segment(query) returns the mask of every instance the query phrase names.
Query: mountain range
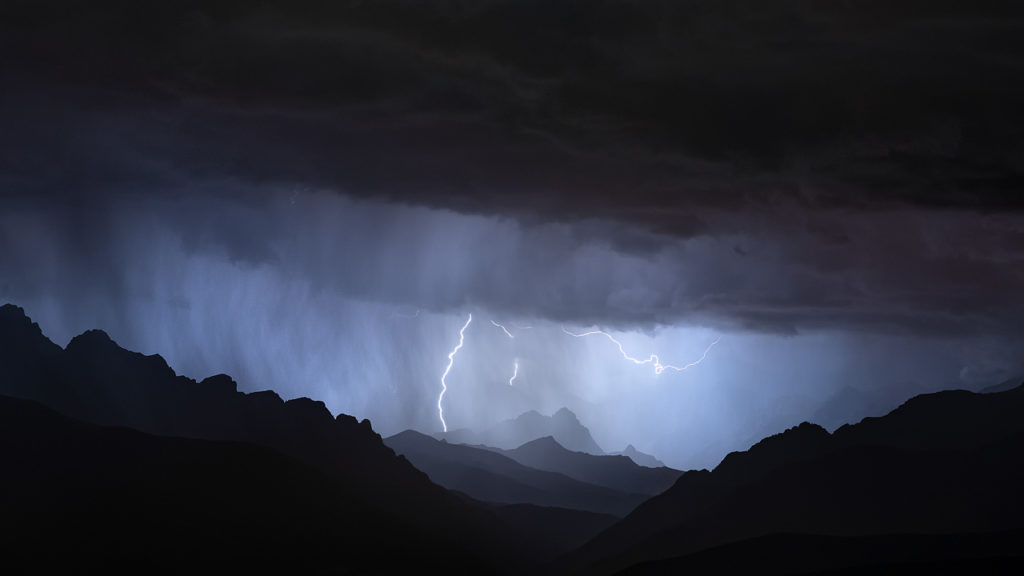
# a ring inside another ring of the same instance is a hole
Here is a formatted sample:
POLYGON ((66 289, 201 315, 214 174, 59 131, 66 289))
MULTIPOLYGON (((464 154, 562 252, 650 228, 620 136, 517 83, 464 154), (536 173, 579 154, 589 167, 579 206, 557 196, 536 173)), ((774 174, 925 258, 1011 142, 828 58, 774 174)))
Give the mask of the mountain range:
POLYGON ((490 428, 480 431, 469 429, 459 429, 435 435, 451 443, 473 445, 482 445, 495 448, 514 449, 527 442, 546 436, 552 437, 562 446, 569 450, 597 455, 605 454, 592 437, 590 432, 568 408, 561 408, 549 417, 532 410, 524 413, 513 419, 503 421, 490 428))
MULTIPOLYGON (((874 536, 898 534, 931 534, 998 533, 1024 527, 1024 496, 1020 491, 1024 474, 1024 384, 1010 390, 988 394, 948 391, 914 397, 884 417, 866 418, 857 424, 843 426, 831 434, 819 426, 806 423, 760 441, 745 452, 730 453, 713 471, 688 471, 669 489, 639 506, 635 511, 572 554, 566 564, 595 573, 609 573, 645 562, 661 562, 664 567, 673 567, 671 560, 715 546, 771 534, 874 536)), ((1018 543, 1013 554, 1024 554, 1024 544, 1018 543)))
MULTIPOLYGON (((446 566, 454 570, 495 572, 489 553, 451 538, 459 527, 448 524, 456 519, 483 530, 480 519, 472 517, 457 499, 421 491, 405 501, 412 509, 403 511, 381 501, 393 495, 389 489, 374 490, 341 474, 331 474, 269 448, 248 443, 213 441, 152 435, 122 427, 105 427, 74 420, 32 401, 0 396, 0 455, 4 464, 0 482, 0 507, 3 511, 2 548, 7 571, 19 566, 27 573, 131 573, 139 570, 160 574, 366 572, 398 572, 425 566, 446 566), (433 523, 440 531, 414 520, 419 513, 442 513, 433 523)), ((395 483, 416 491, 430 485, 395 478, 395 483)), ((481 539, 463 531, 462 536, 481 539)))
MULTIPOLYGON (((562 447, 570 451, 596 455, 606 454, 594 440, 589 430, 569 408, 562 407, 550 416, 545 416, 533 410, 522 413, 518 417, 503 421, 492 427, 481 431, 465 428, 435 435, 435 437, 454 443, 509 450, 517 448, 529 442, 546 437, 551 438, 562 447)), ((624 451, 610 454, 625 456, 638 465, 653 468, 663 468, 665 464, 652 455, 641 452, 629 444, 624 451)))
POLYGON ((622 517, 648 497, 644 495, 618 490, 594 484, 556 472, 527 466, 510 457, 484 448, 453 444, 410 430, 385 439, 385 443, 440 485, 484 501, 502 503, 526 503, 594 512, 622 517))
POLYGON ((526 443, 512 450, 495 450, 522 464, 536 469, 559 473, 578 480, 630 493, 636 493, 650 496, 661 492, 670 487, 680 475, 680 471, 665 467, 655 468, 640 466, 627 456, 619 455, 595 455, 569 450, 560 445, 553 437, 547 436, 526 443))
POLYGON ((455 444, 409 430, 383 440, 386 444, 426 473, 435 482, 447 488, 460 491, 482 501, 508 503, 526 503, 594 512, 622 517, 645 499, 670 487, 682 472, 673 469, 641 467, 625 456, 605 455, 601 456, 567 450, 550 436, 531 441, 513 450, 455 444))
MULTIPOLYGON (((272 391, 242 394, 229 376, 218 375, 199 382, 176 374, 159 355, 147 356, 122 349, 102 331, 92 330, 73 338, 64 349, 50 342, 18 306, 0 306, 0 395, 36 401, 62 414, 60 419, 46 410, 25 409, 33 418, 8 422, 9 438, 29 439, 49 421, 64 434, 59 438, 77 438, 80 430, 97 430, 84 424, 117 427, 121 432, 98 431, 98 435, 128 434, 128 428, 159 438, 171 437, 259 447, 263 452, 248 452, 253 460, 286 458, 295 473, 313 476, 335 484, 334 490, 356 496, 361 505, 339 516, 334 548, 308 562, 318 569, 335 569, 338 556, 344 556, 346 565, 371 565, 382 550, 423 559, 422 565, 449 564, 450 558, 480 559, 475 569, 502 571, 565 551, 521 520, 532 508, 516 510, 510 523, 493 506, 475 502, 433 484, 425 474, 388 448, 366 419, 360 422, 348 415, 331 416, 323 403, 304 398, 284 401, 272 391), (407 536, 396 540, 362 538, 363 526, 384 525, 407 536)), ((48 505, 64 482, 53 481, 48 492, 36 492, 18 508, 34 522, 77 523, 100 540, 122 534, 124 522, 145 523, 140 510, 123 503, 125 517, 120 520, 102 513, 103 507, 59 509, 48 505)), ((6 496, 18 495, 18 489, 70 454, 65 450, 56 450, 57 438, 29 453, 18 452, 25 465, 12 467, 28 476, 6 473, 0 476, 6 496)), ((106 476, 121 463, 120 443, 91 445, 96 470, 90 470, 86 460, 78 459, 66 479, 67 484, 89 484, 93 475, 106 476)), ((275 473, 235 477, 231 469, 214 469, 263 494, 252 500, 253 520, 258 520, 261 506, 278 506, 291 488, 277 484, 275 473)), ((48 546, 48 532, 19 532, 19 549, 30 550, 48 546)), ((207 498, 200 480, 189 475, 186 465, 187 481, 177 498, 207 498)), ((539 511, 548 523, 580 523, 571 513, 539 511)), ((248 528, 272 534, 281 530, 270 516, 248 528)), ((144 472, 166 492, 173 491, 173 484, 161 484, 156 463, 144 472)), ((181 454, 207 444, 184 443, 176 445, 181 454)), ((179 521, 200 523, 213 518, 199 514, 179 521)), ((243 536, 230 535, 226 541, 236 545, 248 544, 243 536)), ((19 516, 7 515, 9 526, 17 526, 19 516)), ((315 507, 302 512, 320 519, 315 507)), ((263 462, 258 465, 279 468, 279 464, 263 462)), ((4 452, 5 462, 19 462, 4 452)))
POLYGON ((35 571, 198 573, 393 573, 397 572, 635 574, 685 573, 834 574, 901 573, 921 569, 933 574, 1020 573, 1024 566, 1024 384, 1006 385, 985 394, 956 390, 915 396, 887 414, 828 430, 805 422, 726 456, 713 470, 680 471, 640 466, 625 456, 605 455, 570 411, 525 415, 467 439, 505 445, 458 445, 459 430, 443 440, 409 431, 383 440, 366 420, 331 415, 323 404, 306 398, 284 401, 272 391, 243 394, 228 375, 197 381, 176 375, 162 358, 126 351, 100 331, 87 331, 62 348, 50 342, 18 306, 4 305, 0 309, 0 501, 3 510, 2 549, 7 560, 35 571), (549 425, 553 433, 510 444, 522 430, 540 430, 549 425))

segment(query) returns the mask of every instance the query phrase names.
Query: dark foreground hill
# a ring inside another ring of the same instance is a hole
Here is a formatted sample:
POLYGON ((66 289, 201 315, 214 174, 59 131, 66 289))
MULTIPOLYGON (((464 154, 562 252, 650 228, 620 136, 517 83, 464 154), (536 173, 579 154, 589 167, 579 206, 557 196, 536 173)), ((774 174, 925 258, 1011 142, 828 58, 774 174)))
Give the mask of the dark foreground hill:
MULTIPOLYGON (((642 504, 631 514, 576 552, 561 568, 586 568, 588 572, 608 573, 641 563, 682 557, 707 548, 773 533, 852 536, 990 533, 1024 529, 1024 386, 991 395, 954 390, 915 397, 888 415, 839 428, 834 434, 808 423, 763 440, 745 452, 729 454, 714 471, 690 471, 681 476, 672 488, 642 504)), ((1024 542, 1018 541, 1011 555, 1024 555, 1024 542)), ((687 562, 657 564, 674 570, 687 562)), ((927 554, 914 561, 928 561, 927 554)))
POLYGON ((9 568, 20 565, 27 573, 244 573, 248 574, 351 573, 393 573, 427 569, 494 572, 494 566, 470 547, 454 542, 446 532, 414 525, 364 496, 363 488, 270 449, 244 443, 219 442, 154 436, 125 428, 102 427, 69 419, 35 402, 0 396, 0 454, 4 463, 0 486, 3 563, 9 568))
MULTIPOLYGON (((0 306, 0 394, 46 403, 63 415, 31 402, 0 397, 0 552, 13 563, 28 562, 32 572, 347 573, 411 571, 454 573, 536 572, 541 561, 574 546, 608 522, 607 516, 523 504, 497 506, 443 489, 385 445, 367 422, 330 414, 322 403, 301 399, 285 402, 272 392, 241 394, 230 377, 218 376, 199 382, 176 375, 159 356, 145 356, 122 349, 100 331, 86 332, 61 349, 45 338, 19 307, 0 306)), ((988 394, 953 391, 915 397, 885 416, 842 427, 832 433, 807 422, 726 457, 714 471, 690 471, 584 545, 547 567, 549 572, 613 573, 625 569, 646 573, 899 573, 917 569, 937 573, 1018 572, 1024 552, 1024 386, 988 394)), ((579 422, 563 414, 562 421, 579 431, 579 422)))
MULTIPOLYGON (((391 540, 390 532, 431 535, 429 542, 442 541, 447 550, 463 550, 468 558, 486 558, 491 568, 522 567, 564 550, 537 531, 523 531, 521 518, 513 525, 503 520, 494 509, 452 493, 430 482, 426 475, 388 448, 366 420, 360 422, 348 415, 333 417, 322 403, 303 398, 284 402, 275 392, 240 393, 229 376, 215 376, 199 382, 175 374, 162 358, 126 351, 100 331, 89 331, 73 339, 64 350, 52 343, 18 306, 0 306, 0 394, 37 401, 75 419, 107 426, 129 427, 149 434, 225 442, 243 442, 273 450, 339 483, 337 490, 350 492, 390 528, 375 534, 380 543, 391 540)), ((112 475, 108 465, 119 465, 121 454, 97 452, 94 471, 82 468, 57 482, 73 491, 75 482, 112 475)), ((292 524, 258 524, 268 529, 267 538, 285 537, 294 530, 292 524)), ((264 489, 263 500, 278 498, 278 487, 254 475, 250 481, 264 489)), ((154 505, 146 490, 129 493, 142 509, 154 505)), ((395 542, 395 550, 418 551, 421 541, 395 542)), ((60 508, 44 508, 54 514, 39 521, 63 524, 60 508)), ((210 474, 225 474, 244 483, 230 468, 212 468, 210 474)), ((67 452, 53 452, 55 468, 67 452)), ((339 555, 337 569, 346 568, 347 560, 339 555)), ((110 503, 113 508, 131 505, 127 501, 110 503)), ((31 443, 32 437, 17 431, 18 437, 31 443)), ((253 506, 258 510, 261 499, 253 497, 253 506)), ((166 493, 171 491, 171 484, 161 484, 166 493)), ((47 444, 39 449, 48 451, 55 445, 47 444)), ((167 549, 175 547, 172 537, 167 549)))
POLYGON ((526 466, 509 457, 485 448, 451 444, 411 430, 386 438, 385 443, 442 486, 465 493, 477 499, 497 503, 525 503, 586 511, 621 517, 632 510, 648 496, 630 493, 590 483, 559 473, 526 466))

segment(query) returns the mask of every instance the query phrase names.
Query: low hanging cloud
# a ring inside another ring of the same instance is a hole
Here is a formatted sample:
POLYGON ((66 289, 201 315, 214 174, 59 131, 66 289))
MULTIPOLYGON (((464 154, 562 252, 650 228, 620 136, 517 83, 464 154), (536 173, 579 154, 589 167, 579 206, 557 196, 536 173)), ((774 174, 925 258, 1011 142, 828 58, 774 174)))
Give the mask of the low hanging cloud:
MULTIPOLYGON (((19 238, 20 214, 60 207, 40 225, 80 253, 137 241, 116 234, 125 218, 171 208, 161 219, 193 250, 215 245, 243 261, 296 267, 294 273, 348 294, 441 311, 471 303, 568 322, 645 326, 683 322, 788 333, 820 327, 931 332, 1011 332, 1024 313, 1014 294, 1021 289, 1023 126, 1024 77, 1014 64, 1024 52, 1024 11, 1013 1, 954 7, 919 1, 818 6, 794 0, 766 6, 749 0, 719 2, 567 3, 556 9, 541 1, 503 0, 467 4, 390 2, 142 3, 120 10, 58 1, 5 4, 0 67, 7 89, 0 97, 0 195, 6 207, 6 266, 34 267, 19 238), (338 206, 366 215, 348 220, 338 206), (341 279, 324 270, 352 270, 341 279), (415 279, 396 286, 396 274, 415 279)), ((117 264, 96 256, 96 276, 117 277, 117 264)), ((33 274, 9 274, 10 292, 33 274)), ((72 270, 90 260, 65 255, 72 270)))
POLYGON ((116 299, 132 286, 134 278, 174 275, 162 267, 168 253, 205 254, 247 267, 265 267, 307 283, 312 288, 390 306, 446 313, 479 306, 500 315, 585 325, 649 329, 664 325, 689 325, 790 334, 821 329, 920 334, 1015 334, 1024 316, 1017 296, 1024 288, 1024 228, 1019 218, 963 212, 904 211, 860 213, 841 212, 705 213, 702 217, 715 232, 683 239, 658 235, 613 221, 594 220, 525 224, 513 219, 347 199, 330 192, 292 190, 240 200, 225 182, 219 194, 106 195, 102 204, 73 204, 58 210, 25 201, 4 212, 0 256, 4 296, 11 298, 44 291, 67 296, 90 291, 116 299))

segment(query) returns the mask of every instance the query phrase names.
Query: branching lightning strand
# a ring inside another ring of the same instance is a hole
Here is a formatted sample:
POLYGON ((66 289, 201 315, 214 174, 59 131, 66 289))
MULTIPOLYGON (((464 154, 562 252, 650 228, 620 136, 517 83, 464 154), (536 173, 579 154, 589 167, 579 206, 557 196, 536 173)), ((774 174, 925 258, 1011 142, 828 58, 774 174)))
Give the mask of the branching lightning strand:
POLYGON ((506 327, 501 324, 498 323, 493 320, 490 320, 491 324, 501 329, 510 339, 514 339, 514 337, 506 327))
POLYGON ((616 345, 624 358, 638 365, 652 364, 654 368, 655 374, 662 374, 667 368, 678 372, 686 370, 701 363, 713 347, 720 341, 720 337, 715 339, 704 351, 700 358, 683 366, 666 365, 661 363, 659 357, 655 354, 651 354, 649 358, 642 360, 632 357, 625 351, 622 344, 610 334, 601 330, 597 330, 581 333, 574 333, 562 327, 563 332, 571 336, 579 338, 594 335, 603 335, 616 345))

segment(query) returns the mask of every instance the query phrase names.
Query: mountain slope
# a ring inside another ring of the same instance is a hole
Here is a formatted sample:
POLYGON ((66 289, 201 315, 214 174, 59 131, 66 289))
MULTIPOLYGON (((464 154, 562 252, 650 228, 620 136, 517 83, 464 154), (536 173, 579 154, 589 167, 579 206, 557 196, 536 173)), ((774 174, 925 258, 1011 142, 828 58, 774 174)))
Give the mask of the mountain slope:
POLYGON ((580 481, 559 473, 531 468, 503 455, 487 449, 448 443, 414 431, 409 430, 385 439, 386 444, 426 473, 435 482, 450 489, 459 491, 479 500, 501 503, 525 503, 609 514, 622 517, 645 499, 644 495, 628 493, 580 481))
POLYGON ((270 449, 248 444, 159 437, 124 428, 102 427, 73 420, 35 402, 0 396, 0 459, 6 464, 0 478, 0 509, 4 509, 3 536, 6 563, 45 573, 61 571, 115 573, 145 571, 161 573, 293 573, 336 572, 389 573, 432 566, 439 569, 496 571, 473 548, 443 532, 411 524, 365 498, 358 487, 270 449))
POLYGON ((551 437, 545 437, 527 443, 515 449, 500 452, 524 465, 537 469, 560 473, 577 480, 625 492, 652 495, 657 494, 672 486, 682 472, 668 468, 647 468, 638 465, 626 456, 607 455, 601 456, 567 450, 551 437))
POLYGON ((915 397, 886 416, 842 427, 833 434, 808 423, 761 441, 745 452, 729 454, 714 471, 691 471, 683 474, 672 488, 639 506, 634 512, 583 547, 571 559, 600 573, 613 571, 644 561, 676 557, 724 543, 764 534, 784 532, 812 534, 865 535, 889 533, 984 532, 1024 528, 1024 497, 1019 488, 1024 477, 1024 388, 984 395, 956 390, 915 397))
POLYGON ((562 408, 550 416, 545 416, 535 411, 528 411, 513 419, 503 421, 491 428, 480 432, 468 429, 454 430, 437 436, 451 443, 488 446, 505 449, 513 449, 533 440, 547 436, 555 438, 557 442, 569 450, 597 455, 601 455, 605 452, 597 445, 587 428, 581 424, 575 414, 566 408, 562 408))
POLYGON ((393 455, 365 419, 361 424, 348 415, 332 416, 323 403, 302 398, 285 402, 272 390, 247 394, 238 392, 236 383, 226 375, 214 376, 199 382, 176 374, 159 355, 147 356, 121 348, 100 330, 91 330, 73 338, 64 351, 52 344, 18 306, 4 305, 0 311, 0 394, 37 400, 70 417, 104 425, 127 426, 152 434, 216 440, 246 441, 273 448, 307 462, 375 482, 415 480, 419 472, 393 455))
POLYGON ((75 337, 64 350, 50 342, 18 306, 7 305, 0 307, 0 394, 39 401, 70 417, 97 424, 131 427, 150 434, 207 440, 246 442, 276 450, 342 482, 369 504, 402 524, 432 530, 472 547, 481 555, 506 566, 527 562, 552 553, 552 545, 530 532, 522 533, 505 525, 493 510, 446 491, 386 446, 367 420, 360 422, 348 415, 333 417, 322 403, 303 398, 284 402, 275 392, 240 393, 231 377, 220 375, 198 382, 175 374, 162 358, 123 350, 103 332, 94 330, 75 337))

